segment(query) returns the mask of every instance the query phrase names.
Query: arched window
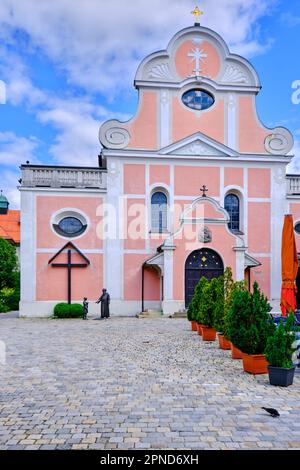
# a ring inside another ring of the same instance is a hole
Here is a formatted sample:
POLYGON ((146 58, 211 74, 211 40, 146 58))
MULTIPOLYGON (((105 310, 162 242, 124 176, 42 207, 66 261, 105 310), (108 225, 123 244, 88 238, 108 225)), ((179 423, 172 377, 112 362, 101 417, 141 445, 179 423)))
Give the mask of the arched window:
POLYGON ((230 217, 230 221, 228 225, 230 230, 234 232, 236 232, 240 231, 240 201, 237 195, 235 194, 229 193, 225 198, 225 209, 228 213, 230 217))
POLYGON ((167 231, 167 195, 160 191, 158 191, 152 194, 151 201, 151 232, 157 232, 161 233, 167 231))

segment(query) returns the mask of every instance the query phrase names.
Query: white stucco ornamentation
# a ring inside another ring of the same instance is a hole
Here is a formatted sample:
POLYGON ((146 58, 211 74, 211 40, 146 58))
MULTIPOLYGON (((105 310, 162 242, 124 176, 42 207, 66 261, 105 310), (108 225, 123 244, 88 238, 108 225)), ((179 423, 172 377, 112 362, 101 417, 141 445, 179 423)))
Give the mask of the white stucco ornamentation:
POLYGON ((212 242, 212 234, 211 230, 207 227, 206 226, 201 228, 198 234, 198 239, 200 243, 208 243, 212 242))
POLYGON ((154 66, 149 69, 149 73, 148 74, 149 78, 162 79, 172 79, 172 75, 171 74, 169 65, 166 63, 162 63, 154 66))
POLYGON ((200 76, 202 71, 201 68, 201 62, 205 64, 205 60, 208 56, 204 51, 202 48, 201 50, 197 47, 193 49, 188 53, 188 57, 191 57, 191 61, 194 62, 195 62, 195 68, 193 71, 194 75, 196 76, 200 76))
POLYGON ((271 154, 276 155, 285 155, 289 153, 293 147, 294 143, 292 135, 287 129, 283 128, 275 128, 273 133, 267 136, 265 140, 265 147, 267 151, 271 154))
POLYGON ((221 80, 222 83, 240 83, 245 84, 249 81, 247 76, 241 68, 235 65, 229 64, 231 65, 227 65, 225 72, 221 80))
POLYGON ((259 77, 251 64, 245 59, 237 55, 230 53, 228 46, 222 38, 215 32, 207 28, 200 26, 195 27, 190 27, 178 32, 169 43, 166 50, 156 52, 150 55, 143 60, 138 69, 135 78, 135 86, 138 88, 146 86, 152 86, 157 81, 156 86, 161 86, 162 78, 166 81, 166 85, 171 81, 175 83, 181 83, 182 78, 178 72, 176 62, 176 53, 181 45, 186 41, 190 40, 195 47, 191 47, 186 54, 186 58, 194 63, 195 67, 192 73, 192 77, 204 75, 209 79, 202 69, 209 61, 208 53, 202 45, 207 40, 218 52, 222 62, 226 62, 220 71, 217 82, 224 85, 232 85, 250 87, 259 91, 260 85, 259 77))
POLYGON ((107 166, 108 172, 108 176, 113 179, 118 177, 120 173, 120 165, 118 161, 110 160, 112 161, 109 161, 107 166))
POLYGON ((214 149, 210 146, 200 142, 196 142, 182 147, 178 153, 177 151, 177 154, 186 155, 200 155, 198 156, 205 155, 223 155, 222 153, 214 149))
POLYGON ((121 149, 126 148, 130 140, 130 134, 125 128, 121 127, 122 123, 116 120, 112 120, 106 122, 100 127, 99 136, 100 143, 106 148, 115 149, 121 149))

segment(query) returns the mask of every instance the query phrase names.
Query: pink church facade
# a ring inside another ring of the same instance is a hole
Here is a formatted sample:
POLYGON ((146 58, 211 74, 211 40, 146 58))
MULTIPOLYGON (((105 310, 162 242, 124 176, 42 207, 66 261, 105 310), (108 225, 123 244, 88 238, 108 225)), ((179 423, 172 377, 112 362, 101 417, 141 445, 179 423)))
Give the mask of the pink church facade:
MULTIPOLYGON (((87 267, 72 267, 71 293, 73 302, 80 302, 86 296, 91 302, 97 300, 103 287, 107 288, 111 296, 111 315, 135 315, 149 309, 161 311, 165 316, 187 308, 196 283, 202 275, 213 277, 221 274, 225 267, 230 266, 236 280, 246 279, 249 284, 257 280, 272 304, 275 311, 279 311, 281 280, 281 235, 284 213, 292 212, 296 223, 300 220, 300 197, 292 191, 293 177, 286 178, 286 166, 292 159, 293 137, 286 128, 267 129, 259 120, 256 110, 256 96, 262 88, 258 76, 251 64, 241 57, 231 54, 222 38, 211 30, 196 25, 176 33, 166 49, 148 56, 138 68, 134 84, 140 94, 137 113, 129 122, 109 121, 100 126, 99 138, 102 148, 101 166, 95 168, 55 167, 24 165, 22 169, 21 204, 21 252, 22 282, 20 312, 23 316, 51 316, 54 304, 67 300, 68 279, 66 266, 54 266, 51 259, 57 255, 57 264, 68 265, 68 251, 74 264, 80 264, 83 255, 88 261, 87 267)), ((97 306, 92 302, 90 312, 97 314, 97 306)), ((296 235, 297 243, 300 251, 300 236, 296 235)))

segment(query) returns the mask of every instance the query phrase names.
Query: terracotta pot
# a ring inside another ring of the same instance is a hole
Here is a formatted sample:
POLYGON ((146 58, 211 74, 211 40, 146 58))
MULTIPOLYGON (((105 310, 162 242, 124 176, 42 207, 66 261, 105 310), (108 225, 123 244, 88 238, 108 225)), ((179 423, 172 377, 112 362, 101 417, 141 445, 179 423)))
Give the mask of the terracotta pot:
POLYGON ((242 359, 243 357, 243 353, 236 347, 231 343, 231 350, 232 358, 235 359, 242 359))
POLYGON ((222 334, 218 333, 218 336, 220 349, 226 350, 230 350, 231 348, 231 344, 229 340, 222 334))
POLYGON ((269 364, 263 354, 254 355, 250 355, 245 353, 243 353, 243 363, 244 371, 254 375, 259 374, 267 374, 268 372, 268 366, 269 364))
POLYGON ((202 325, 198 323, 197 324, 197 330, 199 335, 202 336, 202 325))
POLYGON ((197 331, 197 322, 195 321, 191 321, 191 327, 192 331, 197 331))
POLYGON ((202 337, 204 341, 215 341, 216 337, 216 331, 214 328, 208 327, 203 325, 202 328, 202 337))

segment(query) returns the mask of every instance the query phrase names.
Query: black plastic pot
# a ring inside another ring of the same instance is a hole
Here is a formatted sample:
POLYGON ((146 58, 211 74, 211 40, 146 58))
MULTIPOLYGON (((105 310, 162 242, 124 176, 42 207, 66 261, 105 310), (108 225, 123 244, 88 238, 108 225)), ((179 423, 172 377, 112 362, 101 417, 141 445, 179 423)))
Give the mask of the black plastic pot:
POLYGON ((295 367, 289 368, 289 369, 278 367, 268 366, 269 380, 271 385, 286 387, 292 385, 294 377, 295 367))

